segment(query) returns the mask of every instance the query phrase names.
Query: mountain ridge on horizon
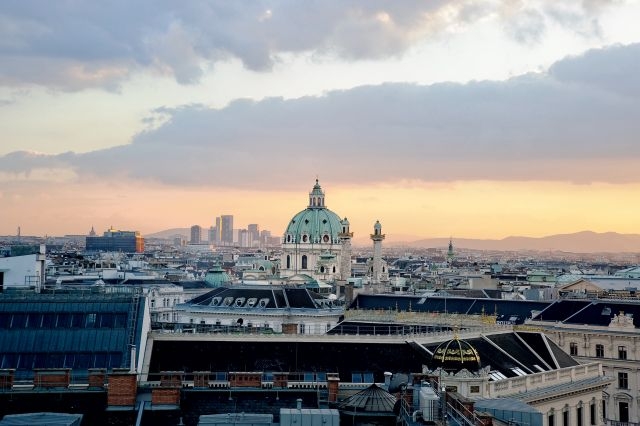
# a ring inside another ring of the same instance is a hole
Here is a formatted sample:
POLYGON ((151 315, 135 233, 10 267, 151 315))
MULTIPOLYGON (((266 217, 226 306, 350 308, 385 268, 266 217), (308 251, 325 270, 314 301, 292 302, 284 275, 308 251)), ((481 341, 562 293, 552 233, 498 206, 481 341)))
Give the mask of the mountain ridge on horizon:
MULTIPOLYGON (((517 236, 509 236, 499 239, 451 238, 454 248, 460 249, 510 251, 530 250, 539 251, 562 251, 578 253, 607 253, 640 252, 640 234, 626 234, 610 231, 601 233, 587 230, 570 233, 555 234, 539 237, 517 236)), ((391 239, 384 243, 386 246, 393 247, 423 248, 432 247, 448 247, 450 237, 443 237, 423 238, 409 241, 410 236, 400 236, 406 241, 398 241, 391 239)), ((170 238, 176 235, 181 235, 188 238, 190 233, 190 228, 173 228, 145 235, 150 238, 170 238)), ((363 246, 370 244, 365 242, 368 238, 354 238, 354 245, 363 246)))
MULTIPOLYGON (((509 236, 499 239, 484 239, 456 238, 452 239, 454 247, 481 250, 515 251, 524 250, 547 251, 563 251, 577 253, 607 253, 640 252, 640 234, 624 234, 611 231, 599 233, 592 231, 579 231, 572 233, 555 234, 539 237, 515 236, 509 236)), ((413 241, 406 244, 411 247, 418 247, 427 245, 435 245, 440 247, 448 245, 449 238, 428 238, 413 241)))

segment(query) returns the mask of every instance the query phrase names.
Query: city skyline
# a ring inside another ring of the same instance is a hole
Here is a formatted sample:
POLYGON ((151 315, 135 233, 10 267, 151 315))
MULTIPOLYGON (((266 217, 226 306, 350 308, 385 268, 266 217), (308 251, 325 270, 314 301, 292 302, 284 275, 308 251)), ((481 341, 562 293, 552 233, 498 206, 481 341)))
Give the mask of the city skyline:
POLYGON ((378 219, 390 239, 442 237, 467 238, 501 238, 516 235, 537 237, 583 231, 638 234, 637 214, 640 209, 638 90, 640 83, 640 5, 636 2, 550 2, 525 0, 518 2, 329 2, 306 4, 267 1, 259 4, 194 2, 175 8, 171 2, 46 4, 27 2, 0 4, 1 27, 0 114, 3 138, 0 154, 0 235, 13 235, 20 226, 24 235, 78 234, 113 227, 149 233, 196 223, 210 226, 214 212, 233 212, 236 223, 257 224, 279 237, 293 215, 306 207, 306 197, 317 176, 327 195, 327 207, 349 220, 356 237, 367 236, 378 219))

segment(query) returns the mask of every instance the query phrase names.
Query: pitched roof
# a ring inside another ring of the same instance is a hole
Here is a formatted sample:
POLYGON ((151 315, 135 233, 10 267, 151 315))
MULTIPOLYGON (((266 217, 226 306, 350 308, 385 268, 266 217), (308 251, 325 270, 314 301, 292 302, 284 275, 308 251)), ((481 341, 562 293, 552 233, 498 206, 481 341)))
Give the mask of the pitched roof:
POLYGON ((391 394, 377 385, 373 384, 367 388, 347 398, 338 404, 338 409, 342 411, 349 411, 356 415, 389 414, 393 414, 393 410, 397 399, 391 394))

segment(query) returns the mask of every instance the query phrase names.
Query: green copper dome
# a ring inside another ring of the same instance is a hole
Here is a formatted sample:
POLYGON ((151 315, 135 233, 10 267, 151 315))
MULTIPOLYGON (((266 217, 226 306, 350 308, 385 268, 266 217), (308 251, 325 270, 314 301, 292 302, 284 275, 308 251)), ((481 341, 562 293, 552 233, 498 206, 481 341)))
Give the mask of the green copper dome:
POLYGON ((339 235, 342 231, 342 223, 340 217, 332 211, 326 208, 324 201, 325 196, 317 180, 312 190, 309 194, 309 204, 306 209, 296 214, 290 221, 284 234, 284 244, 336 244, 340 242, 339 235))

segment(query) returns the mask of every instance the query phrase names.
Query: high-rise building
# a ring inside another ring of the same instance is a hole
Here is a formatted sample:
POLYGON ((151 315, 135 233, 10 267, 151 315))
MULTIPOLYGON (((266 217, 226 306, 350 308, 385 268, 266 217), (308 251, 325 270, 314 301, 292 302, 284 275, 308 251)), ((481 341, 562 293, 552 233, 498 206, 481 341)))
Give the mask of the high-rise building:
POLYGON ((260 237, 259 228, 258 224, 249 224, 247 228, 248 234, 248 245, 249 247, 260 246, 260 237))
POLYGON ((219 242, 219 232, 216 226, 211 226, 209 230, 209 243, 212 244, 218 244, 219 242))
POLYGON ((233 215, 223 215, 220 217, 221 221, 221 229, 220 227, 221 242, 225 245, 229 245, 229 246, 233 245, 234 241, 233 234, 233 215))
POLYGON ((238 241, 240 246, 243 247, 251 247, 250 234, 247 229, 241 229, 239 230, 238 231, 238 241))
POLYGON ((220 244, 222 241, 221 235, 222 231, 221 217, 216 217, 215 222, 215 237, 213 243, 218 244, 220 244))
POLYGON ((191 233, 190 244, 200 244, 202 241, 202 227, 198 225, 193 225, 191 228, 191 233))

